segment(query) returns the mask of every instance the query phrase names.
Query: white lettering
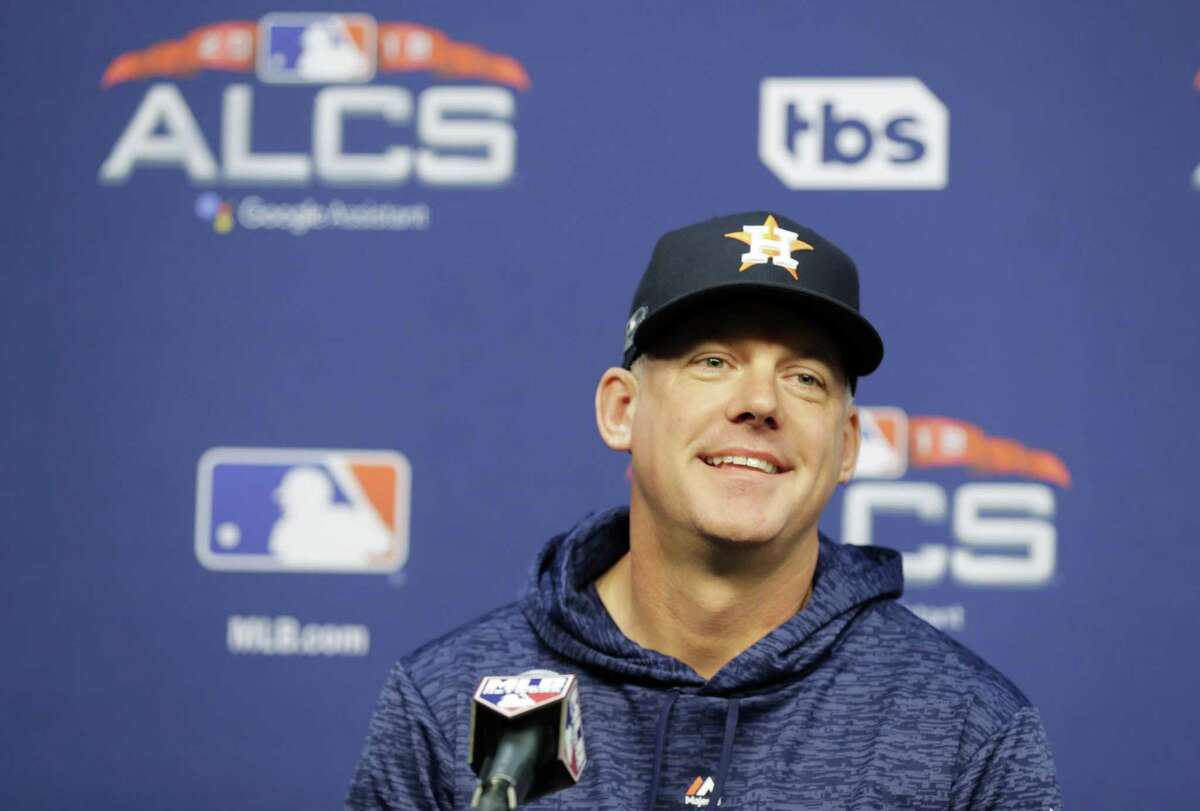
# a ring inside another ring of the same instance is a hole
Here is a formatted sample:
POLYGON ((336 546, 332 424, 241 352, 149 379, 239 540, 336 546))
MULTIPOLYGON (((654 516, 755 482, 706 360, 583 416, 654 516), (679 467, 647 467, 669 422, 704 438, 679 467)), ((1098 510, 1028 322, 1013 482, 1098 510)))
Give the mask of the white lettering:
POLYGON ((965 629, 966 621, 966 614, 965 607, 961 604, 947 605, 943 606, 919 604, 906 605, 911 611, 927 623, 939 629, 960 631, 965 629))
POLYGON ((485 681, 481 692, 484 694, 498 694, 506 692, 505 687, 505 678, 501 677, 488 677, 485 681))
POLYGON ((300 624, 294 617, 283 616, 275 618, 273 641, 274 653, 293 654, 297 652, 300 629, 300 624))
POLYGON ((227 647, 230 652, 258 651, 270 645, 270 633, 269 624, 265 617, 252 617, 230 616, 227 625, 227 647))
POLYGON ((173 83, 153 84, 100 169, 101 182, 124 184, 139 167, 171 166, 184 169, 192 183, 299 185, 310 183, 315 175, 327 183, 345 185, 398 185, 411 181, 414 175, 431 186, 489 186, 501 185, 512 177, 516 164, 515 99, 509 90, 497 87, 432 87, 420 94, 416 103, 417 134, 424 148, 392 144, 375 153, 353 153, 345 151, 345 126, 348 118, 373 116, 395 126, 412 124, 414 103, 410 90, 394 86, 326 87, 315 95, 312 117, 312 154, 253 151, 253 88, 248 84, 230 84, 223 93, 221 125, 221 164, 216 161, 186 101, 173 83))
MULTIPOLYGON (((844 495, 842 528, 843 540, 847 543, 858 545, 873 545, 873 517, 877 514, 915 514, 927 524, 945 521, 947 506, 945 492, 935 484, 916 482, 885 483, 879 482, 858 482, 847 487, 844 495)), ((943 544, 921 544, 916 551, 902 553, 905 581, 911 585, 927 585, 944 578, 949 554, 943 544)))
POLYGON ((484 155, 441 154, 433 149, 422 149, 417 156, 417 173, 422 180, 433 185, 465 185, 486 186, 497 185, 510 179, 515 169, 516 133, 507 120, 513 118, 515 101, 510 91, 496 87, 432 87, 421 95, 418 116, 418 134, 421 141, 430 147, 460 150, 482 150, 484 155), (464 115, 492 117, 463 119, 464 115))
POLYGON ((325 216, 323 206, 309 199, 297 204, 268 204, 259 196, 250 196, 243 199, 238 206, 237 213, 238 222, 242 227, 253 230, 260 229, 285 230, 300 237, 312 230, 323 226, 325 216))
POLYGON ((567 687, 569 680, 566 676, 540 677, 519 676, 521 677, 488 677, 483 681, 482 694, 526 694, 530 692, 541 693, 562 693, 567 687))
POLYGON ((125 183, 138 165, 182 167, 193 183, 211 183, 217 179, 217 164, 190 109, 175 85, 167 83, 156 83, 149 88, 137 110, 100 169, 100 180, 105 183, 125 183))
POLYGON ((288 153, 253 153, 251 143, 252 100, 253 96, 250 85, 234 84, 225 89, 223 100, 222 137, 222 155, 225 181, 238 183, 302 184, 307 183, 311 175, 311 163, 308 155, 288 153))
POLYGON ((322 204, 310 199, 297 203, 270 203, 255 194, 243 199, 237 206, 237 222, 244 228, 251 230, 284 230, 296 236, 303 236, 311 231, 329 228, 344 230, 422 230, 430 228, 431 212, 426 204, 417 204, 402 206, 386 203, 367 203, 351 204, 336 199, 327 204, 322 204))
POLYGON ((228 618, 226 639, 228 651, 233 654, 326 656, 365 656, 369 651, 370 643, 369 629, 364 625, 302 624, 295 617, 287 616, 270 617, 233 615, 228 618))
POLYGON ((314 112, 313 146, 317 173, 322 179, 337 183, 398 184, 407 180, 414 164, 410 147, 390 146, 381 154, 348 154, 343 151, 343 124, 346 117, 377 115, 392 124, 406 124, 412 117, 412 97, 405 88, 383 86, 361 87, 335 87, 324 88, 316 96, 314 112))
POLYGON ((1054 575, 1056 558, 1056 528, 1050 520, 1055 515, 1054 493, 1045 485, 1029 483, 974 483, 961 486, 955 494, 953 530, 959 542, 971 548, 954 548, 951 557, 951 569, 955 579, 965 584, 1037 586, 1046 583, 1054 575), (1009 513, 1024 513, 1026 517, 996 517, 983 514, 995 511, 1009 513), (1014 551, 1018 554, 995 554, 1004 550, 1014 551))
MULTIPOLYGON (((1049 583, 1056 569, 1057 530, 1054 524, 1055 498, 1051 487, 1037 483, 968 483, 955 490, 950 531, 957 545, 919 543, 915 551, 902 551, 906 584, 914 586, 933 585, 949 576, 963 585, 1033 587, 1049 583)), ((883 515, 913 514, 927 524, 947 521, 947 493, 937 484, 918 482, 855 482, 847 487, 843 498, 842 532, 845 543, 869 545, 874 543, 874 519, 883 515)))

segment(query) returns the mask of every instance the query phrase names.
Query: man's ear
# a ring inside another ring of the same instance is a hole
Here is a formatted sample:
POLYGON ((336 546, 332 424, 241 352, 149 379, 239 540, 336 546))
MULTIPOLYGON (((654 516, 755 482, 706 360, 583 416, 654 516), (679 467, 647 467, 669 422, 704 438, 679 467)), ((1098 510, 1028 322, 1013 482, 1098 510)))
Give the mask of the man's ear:
POLYGON ((843 445, 838 482, 844 484, 849 482, 853 475, 856 467, 861 441, 860 419, 857 405, 851 404, 849 413, 845 419, 843 427, 843 445))
POLYGON ((595 397, 595 406, 598 431, 603 441, 612 449, 618 451, 629 451, 631 447, 632 424, 636 408, 636 403, 639 381, 633 373, 625 369, 613 367, 605 371, 598 384, 595 397))

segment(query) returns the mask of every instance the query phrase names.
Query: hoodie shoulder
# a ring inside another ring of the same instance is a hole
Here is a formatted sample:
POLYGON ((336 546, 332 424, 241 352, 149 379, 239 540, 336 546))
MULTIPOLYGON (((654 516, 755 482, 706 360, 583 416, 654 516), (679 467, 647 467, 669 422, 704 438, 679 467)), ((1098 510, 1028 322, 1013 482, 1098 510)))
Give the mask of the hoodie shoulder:
POLYGON ((401 663, 411 672, 432 668, 436 669, 452 665, 464 656, 475 656, 503 652, 520 643, 519 638, 523 632, 528 634, 528 626, 522 615, 519 603, 514 602, 492 610, 422 645, 401 659, 401 663))
POLYGON ((923 675, 932 671, 944 673, 946 677, 964 685, 969 684, 984 693, 996 703, 1005 705, 1011 712, 1031 704, 1020 689, 988 662, 957 640, 926 622, 904 606, 894 601, 890 601, 880 606, 880 621, 894 627, 899 638, 914 654, 923 652, 924 656, 913 656, 910 661, 915 670, 923 675))
POLYGON ((904 658, 896 673, 897 695, 924 707, 926 712, 956 712, 958 729, 957 760, 961 767, 953 786, 951 808, 1062 808, 1062 800, 1051 747, 1039 713, 1020 689, 988 662, 953 638, 930 625, 896 602, 881 606, 876 618, 880 625, 894 627, 899 642, 893 650, 904 658))
POLYGON ((926 705, 957 713, 962 723, 962 754, 967 757, 1021 714, 1032 710, 1032 704, 1019 688, 995 668, 962 644, 929 624, 895 601, 890 600, 876 605, 858 624, 856 631, 846 642, 851 650, 857 650, 865 669, 875 671, 888 682, 889 699, 901 705, 926 705))
POLYGON ((485 675, 514 675, 535 667, 537 642, 517 604, 512 603, 490 611, 423 645, 401 659, 399 665, 407 674, 413 685, 424 698, 443 729, 456 729, 457 714, 466 710, 480 678, 485 675))

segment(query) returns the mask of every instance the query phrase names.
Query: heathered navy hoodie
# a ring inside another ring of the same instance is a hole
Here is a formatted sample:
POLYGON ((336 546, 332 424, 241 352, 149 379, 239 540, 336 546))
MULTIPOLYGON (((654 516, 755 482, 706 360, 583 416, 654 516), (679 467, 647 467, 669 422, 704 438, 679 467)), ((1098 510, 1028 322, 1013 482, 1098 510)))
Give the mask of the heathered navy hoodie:
POLYGON ((396 665, 384 688, 346 804, 351 809, 466 809, 477 779, 468 767, 467 741, 470 698, 481 677, 539 669, 578 674, 587 764, 579 784, 522 806, 531 809, 611 810, 712 808, 737 809, 1060 809, 1061 803, 1051 755, 1038 714, 1017 688, 979 658, 896 603, 903 583, 899 556, 890 550, 841 546, 822 538, 811 598, 802 610, 706 680, 681 661, 638 646, 619 631, 600 600, 593 582, 628 549, 628 511, 616 510, 588 517, 570 532, 549 541, 537 560, 530 588, 519 601, 419 649, 396 665))

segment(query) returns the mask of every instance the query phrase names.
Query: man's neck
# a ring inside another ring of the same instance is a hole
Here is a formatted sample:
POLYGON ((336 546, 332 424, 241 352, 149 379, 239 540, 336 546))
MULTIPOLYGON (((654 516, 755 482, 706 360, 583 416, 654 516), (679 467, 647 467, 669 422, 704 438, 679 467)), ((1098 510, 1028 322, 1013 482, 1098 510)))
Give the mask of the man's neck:
POLYGON ((708 680, 722 667, 801 609, 809 596, 819 548, 815 529, 801 542, 785 548, 774 544, 743 546, 700 538, 666 538, 630 515, 630 551, 597 579, 596 586, 602 601, 620 630, 637 644, 683 661, 708 680))

